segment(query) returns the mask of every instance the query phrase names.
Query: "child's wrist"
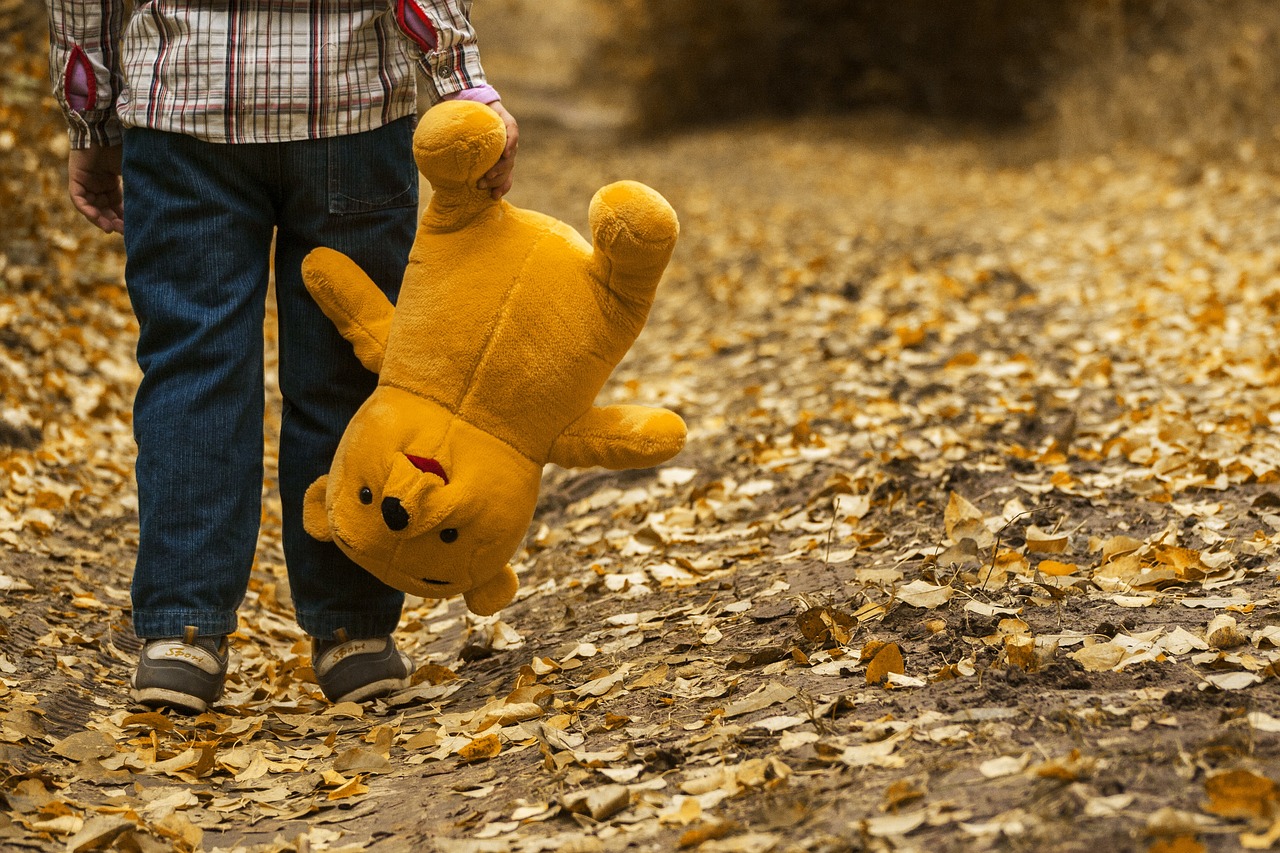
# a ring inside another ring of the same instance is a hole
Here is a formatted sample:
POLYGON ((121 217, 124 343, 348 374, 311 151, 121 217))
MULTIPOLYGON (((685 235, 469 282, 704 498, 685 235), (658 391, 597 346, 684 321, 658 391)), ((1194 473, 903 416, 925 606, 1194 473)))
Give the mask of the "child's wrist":
POLYGON ((481 86, 469 88, 444 95, 443 100, 464 100, 473 101, 484 104, 488 104, 500 100, 500 94, 491 86, 486 84, 481 86))

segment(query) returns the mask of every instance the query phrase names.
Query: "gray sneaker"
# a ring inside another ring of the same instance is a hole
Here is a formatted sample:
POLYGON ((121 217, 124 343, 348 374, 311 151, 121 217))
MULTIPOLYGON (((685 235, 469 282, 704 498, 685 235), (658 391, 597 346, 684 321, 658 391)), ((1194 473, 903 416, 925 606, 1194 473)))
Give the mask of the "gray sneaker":
POLYGON ((221 696, 228 663, 228 642, 225 635, 200 637, 194 626, 187 626, 182 637, 147 640, 140 653, 138 665, 131 682, 131 696, 134 701, 153 708, 168 707, 191 713, 202 713, 221 696))
POLYGON ((322 692, 333 703, 366 701, 407 687, 414 668, 412 660, 397 649, 391 636, 373 639, 349 639, 345 630, 339 629, 331 640, 312 638, 312 666, 322 692))

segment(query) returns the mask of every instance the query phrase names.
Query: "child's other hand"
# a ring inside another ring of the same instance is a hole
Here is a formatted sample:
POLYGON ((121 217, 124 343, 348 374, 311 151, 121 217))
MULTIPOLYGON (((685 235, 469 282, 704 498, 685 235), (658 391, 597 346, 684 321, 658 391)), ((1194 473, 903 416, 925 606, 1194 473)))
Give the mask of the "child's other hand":
POLYGON ((123 200, 121 178, 122 146, 114 145, 70 150, 68 162, 68 185, 70 197, 76 209, 91 222, 106 233, 123 233, 123 200))
POLYGON ((513 171, 518 145, 518 126, 516 120, 504 107, 500 100, 487 104, 503 119, 506 129, 506 145, 499 161, 476 183, 479 189, 489 189, 493 199, 498 200, 510 191, 513 184, 513 171))

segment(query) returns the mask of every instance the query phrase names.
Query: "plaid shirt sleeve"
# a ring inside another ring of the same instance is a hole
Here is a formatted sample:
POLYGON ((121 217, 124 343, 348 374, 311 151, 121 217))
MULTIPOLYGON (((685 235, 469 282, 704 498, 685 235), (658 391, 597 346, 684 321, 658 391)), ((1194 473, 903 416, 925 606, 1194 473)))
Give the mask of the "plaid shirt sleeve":
POLYGON ((415 111, 415 67, 428 103, 459 96, 487 103, 499 99, 485 78, 470 17, 471 0, 354 0, 317 4, 299 0, 245 0, 232 4, 217 2, 146 2, 125 21, 125 0, 49 0, 52 87, 68 121, 73 148, 118 143, 124 127, 142 126, 219 142, 275 142, 332 136, 368 130, 415 111))
MULTIPOLYGON (((395 20, 400 31, 416 48, 421 57, 417 60, 427 87, 425 93, 432 104, 468 90, 493 90, 489 88, 481 64, 475 31, 470 22, 471 0, 390 0, 395 20)), ((497 93, 493 91, 493 99, 497 100, 497 93)))
POLYGON ((115 107, 115 100, 121 86, 118 50, 124 14, 125 0, 48 0, 50 23, 50 69, 56 98, 67 120, 72 147, 80 149, 96 145, 120 144, 121 130, 115 107))

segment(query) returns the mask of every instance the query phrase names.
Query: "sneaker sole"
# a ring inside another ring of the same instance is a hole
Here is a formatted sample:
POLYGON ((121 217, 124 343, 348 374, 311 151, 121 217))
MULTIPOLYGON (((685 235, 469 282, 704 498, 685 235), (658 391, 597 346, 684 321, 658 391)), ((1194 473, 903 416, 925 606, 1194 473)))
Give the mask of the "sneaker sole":
POLYGON ((347 693, 333 700, 334 704, 342 702, 361 702, 397 691, 409 686, 409 678, 400 679, 392 678, 369 683, 347 693))
POLYGON ((152 708, 165 707, 170 707, 188 711, 197 714, 205 712, 209 708, 209 703, 199 697, 179 691, 156 687, 151 687, 131 690, 131 697, 135 702, 152 708))

